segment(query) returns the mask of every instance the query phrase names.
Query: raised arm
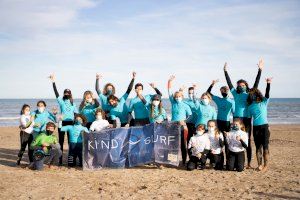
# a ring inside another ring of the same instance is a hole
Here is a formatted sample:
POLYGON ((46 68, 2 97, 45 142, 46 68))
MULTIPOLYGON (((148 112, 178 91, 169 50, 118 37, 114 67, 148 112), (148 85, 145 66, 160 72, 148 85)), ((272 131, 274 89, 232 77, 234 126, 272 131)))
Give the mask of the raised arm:
POLYGON ((224 72, 227 83, 231 91, 232 87, 233 89, 233 85, 231 81, 231 80, 227 71, 227 62, 225 62, 224 67, 224 72))
POLYGON ((52 82, 53 88, 56 98, 60 97, 59 96, 59 92, 58 94, 57 88, 55 82, 55 75, 53 74, 49 76, 49 77, 52 82))
POLYGON ((171 91, 170 91, 172 87, 172 83, 175 78, 175 76, 173 75, 169 78, 167 87, 168 91, 169 98, 171 99, 172 95, 171 91))
POLYGON ((213 80, 211 84, 207 90, 207 92, 211 95, 212 95, 211 91, 214 85, 218 82, 219 82, 219 79, 215 79, 217 80, 213 80))
POLYGON ((255 81, 253 88, 258 88, 259 83, 261 75, 262 70, 264 66, 264 61, 261 59, 260 58, 258 65, 257 63, 258 69, 258 71, 255 81))
POLYGON ((155 90, 156 94, 160 95, 161 97, 162 95, 162 93, 156 88, 154 83, 150 83, 149 85, 155 90))
POLYGON ((102 94, 101 93, 101 91, 99 87, 99 80, 102 76, 100 74, 96 74, 96 78, 95 89, 98 95, 102 94))
POLYGON ((267 78, 266 80, 267 84, 265 96, 265 98, 269 98, 270 86, 273 78, 267 78))
POLYGON ((133 72, 132 74, 132 78, 127 90, 126 93, 129 95, 133 87, 135 78, 136 76, 136 72, 133 72))

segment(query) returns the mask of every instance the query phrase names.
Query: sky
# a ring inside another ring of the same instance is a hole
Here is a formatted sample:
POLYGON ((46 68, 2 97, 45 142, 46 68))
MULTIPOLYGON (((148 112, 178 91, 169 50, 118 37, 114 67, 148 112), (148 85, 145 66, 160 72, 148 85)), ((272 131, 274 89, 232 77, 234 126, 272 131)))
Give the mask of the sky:
POLYGON ((0 0, 0 98, 55 98, 49 76, 53 72, 56 76, 56 82, 58 89, 61 94, 65 88, 70 88, 75 98, 81 98, 85 90, 94 90, 96 72, 104 76, 100 81, 101 89, 106 82, 111 82, 115 84, 118 95, 122 95, 126 90, 131 78, 131 72, 136 71, 137 75, 136 82, 142 82, 145 86, 144 93, 154 93, 148 83, 154 82, 167 98, 167 81, 170 75, 175 75, 174 90, 183 85, 188 87, 195 83, 199 94, 207 90, 213 78, 221 81, 213 88, 213 93, 218 94, 221 86, 226 85, 223 70, 224 63, 228 62, 228 70, 233 83, 242 78, 248 81, 250 86, 253 85, 258 68, 257 64, 260 58, 264 59, 265 63, 259 87, 264 93, 266 85, 265 77, 273 77, 273 82, 271 88, 271 97, 300 97, 300 91, 297 87, 300 83, 300 1, 283 0, 279 1, 255 1, 171 0, 102 0, 98 1, 88 0, 0 0))

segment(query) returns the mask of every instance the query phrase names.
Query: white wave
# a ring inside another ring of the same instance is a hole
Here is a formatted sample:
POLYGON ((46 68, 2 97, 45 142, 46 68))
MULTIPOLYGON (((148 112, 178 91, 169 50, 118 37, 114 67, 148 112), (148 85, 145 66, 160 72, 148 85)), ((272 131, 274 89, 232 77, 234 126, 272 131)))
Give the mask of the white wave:
POLYGON ((20 117, 0 117, 0 120, 16 120, 20 119, 20 117))

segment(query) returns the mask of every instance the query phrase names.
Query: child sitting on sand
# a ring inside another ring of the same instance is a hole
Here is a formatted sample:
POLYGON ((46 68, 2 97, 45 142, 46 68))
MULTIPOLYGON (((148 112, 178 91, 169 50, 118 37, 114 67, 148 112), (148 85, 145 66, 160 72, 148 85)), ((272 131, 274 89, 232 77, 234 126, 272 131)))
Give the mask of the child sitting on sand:
POLYGON ((210 161, 210 162, 214 164, 214 169, 218 170, 222 170, 223 168, 224 161, 224 157, 222 149, 224 145, 224 139, 222 133, 221 135, 216 125, 216 121, 212 120, 210 120, 207 125, 208 129, 208 134, 210 142, 210 148, 211 150, 209 155, 210 161))
POLYGON ((205 168, 205 166, 207 158, 207 154, 209 153, 210 149, 210 141, 207 133, 205 133, 205 125, 200 124, 200 125, 197 126, 196 133, 194 136, 192 136, 189 142, 188 146, 188 150, 190 157, 190 159, 187 165, 187 170, 191 171, 192 170, 197 169, 198 163, 199 165, 199 169, 201 169, 201 170, 205 168))
POLYGON ((248 145, 248 135, 245 131, 245 128, 243 123, 241 119, 236 117, 233 121, 233 126, 231 131, 229 132, 224 132, 225 136, 225 145, 228 145, 229 152, 228 155, 228 164, 227 169, 231 171, 235 169, 239 172, 243 171, 244 169, 245 159, 245 155, 244 153, 248 145))
POLYGON ((53 135, 53 133, 56 127, 54 123, 49 121, 46 125, 46 130, 39 134, 31 144, 31 149, 34 150, 33 156, 34 154, 34 160, 33 165, 29 166, 33 169, 38 170, 42 170, 44 164, 48 164, 50 168, 53 165, 57 165, 60 157, 62 153, 60 149, 60 146, 58 142, 57 137, 53 135))
POLYGON ((24 104, 21 111, 20 124, 20 144, 21 142, 20 150, 18 154, 17 166, 18 165, 20 165, 21 160, 24 153, 27 145, 28 145, 28 155, 30 163, 34 162, 33 161, 33 152, 30 146, 33 140, 32 132, 33 132, 34 119, 30 116, 30 106, 26 104, 24 104))
POLYGON ((61 130, 62 131, 68 131, 69 133, 69 141, 70 141, 69 145, 68 162, 68 166, 71 167, 75 167, 77 158, 78 156, 79 162, 79 166, 82 166, 82 143, 83 141, 82 136, 82 132, 89 132, 87 128, 85 126, 86 122, 86 118, 81 114, 76 114, 75 117, 74 125, 70 125, 62 127, 61 130))
POLYGON ((98 108, 95 113, 96 120, 93 122, 90 128, 90 131, 95 131, 97 132, 107 128, 109 128, 113 126, 109 124, 109 123, 105 118, 105 112, 100 108, 98 108))

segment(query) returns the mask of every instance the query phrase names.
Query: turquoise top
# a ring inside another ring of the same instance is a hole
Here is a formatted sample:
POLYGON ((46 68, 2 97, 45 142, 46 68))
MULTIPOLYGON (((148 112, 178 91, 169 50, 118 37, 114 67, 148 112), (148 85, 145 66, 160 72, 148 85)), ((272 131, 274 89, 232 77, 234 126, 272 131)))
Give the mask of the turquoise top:
POLYGON ((73 106, 71 103, 69 99, 63 100, 63 98, 59 97, 58 96, 57 101, 60 107, 60 109, 62 116, 62 120, 65 121, 73 121, 74 119, 74 113, 78 113, 78 111, 75 103, 73 101, 73 106))
POLYGON ((31 115, 35 117, 34 121, 34 125, 33 130, 38 133, 46 130, 46 124, 51 121, 54 122, 56 121, 56 116, 49 112, 50 111, 45 110, 45 111, 41 113, 37 110, 31 113, 31 115))
POLYGON ((119 118, 121 123, 127 123, 128 121, 128 117, 129 109, 127 105, 126 106, 126 101, 129 95, 130 94, 125 93, 120 99, 117 106, 116 107, 112 107, 110 111, 110 116, 112 120, 116 120, 116 118, 119 118))
POLYGON ((240 118, 245 117, 249 118, 248 108, 247 103, 248 93, 246 92, 237 93, 236 89, 232 88, 231 91, 232 94, 234 98, 235 104, 235 111, 233 116, 235 117, 239 117, 240 118))
POLYGON ((147 107, 147 110, 149 110, 149 117, 150 123, 159 122, 161 122, 165 120, 166 118, 167 120, 166 112, 164 108, 163 107, 160 114, 159 112, 159 108, 158 106, 154 106, 153 111, 153 115, 151 115, 151 109, 152 105, 150 103, 147 107))
POLYGON ((190 123, 195 124, 197 119, 197 108, 194 100, 189 98, 190 99, 184 100, 184 104, 185 102, 190 108, 192 112, 192 117, 187 120, 187 123, 190 123))
POLYGON ((267 108, 269 101, 269 99, 264 97, 262 102, 256 103, 258 102, 253 102, 249 107, 249 111, 250 117, 253 117, 253 125, 256 126, 267 124, 268 124, 267 115, 267 108))
POLYGON ((187 104, 182 101, 180 102, 176 102, 172 94, 169 93, 169 98, 171 103, 172 121, 183 121, 187 119, 191 114, 192 116, 192 112, 190 108, 187 104))
POLYGON ((81 125, 67 125, 69 126, 64 126, 60 129, 62 130, 60 131, 69 132, 69 139, 70 143, 82 143, 82 132, 87 132, 87 133, 89 132, 87 128, 81 125))
POLYGON ((204 126, 207 127, 207 122, 210 120, 215 120, 217 119, 217 115, 216 111, 214 107, 210 105, 205 105, 201 103, 198 102, 200 101, 196 101, 197 109, 197 120, 195 126, 196 127, 200 124, 206 125, 204 126))
POLYGON ((82 110, 79 112, 84 115, 89 123, 95 121, 95 111, 96 111, 98 107, 97 108, 96 104, 94 104, 86 103, 82 110))
POLYGON ((109 103, 107 99, 109 95, 105 95, 101 93, 100 92, 99 96, 101 104, 101 108, 102 106, 103 111, 108 112, 109 112, 112 107, 109 103))
MULTIPOLYGON (((145 119, 149 118, 149 113, 147 109, 144 104, 139 97, 136 96, 136 97, 131 100, 130 103, 129 108, 129 112, 134 112, 135 119, 145 119)), ((144 96, 144 98, 148 104, 151 100, 152 96, 151 95, 148 95, 144 96)))
POLYGON ((213 95, 212 94, 212 98, 215 103, 216 104, 218 109, 217 118, 219 120, 226 121, 230 121, 230 114, 233 113, 234 113, 235 107, 235 102, 231 99, 228 97, 223 98, 213 95))

